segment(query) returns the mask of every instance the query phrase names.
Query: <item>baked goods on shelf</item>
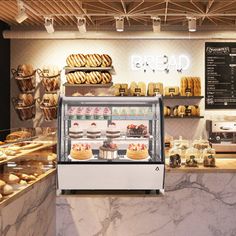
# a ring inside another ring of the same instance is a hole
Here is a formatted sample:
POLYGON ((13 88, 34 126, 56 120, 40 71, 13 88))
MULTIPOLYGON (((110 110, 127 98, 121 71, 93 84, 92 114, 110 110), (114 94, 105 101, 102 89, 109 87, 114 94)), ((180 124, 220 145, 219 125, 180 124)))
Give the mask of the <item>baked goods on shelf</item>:
POLYGON ((102 62, 102 57, 98 54, 87 54, 86 57, 86 65, 84 66, 89 67, 97 67, 101 66, 102 62))
POLYGON ((201 82, 199 77, 192 77, 188 76, 190 77, 183 77, 181 78, 180 93, 181 96, 201 96, 201 82))
POLYGON ((202 150, 209 147, 210 145, 208 140, 202 139, 202 137, 200 137, 200 138, 193 141, 193 147, 199 150, 202 150))
POLYGON ((10 185, 9 184, 5 184, 1 190, 0 190, 2 195, 9 195, 13 193, 14 191, 13 187, 10 185))
POLYGON ((168 106, 164 106, 164 116, 170 116, 171 114, 171 108, 168 106))
POLYGON ((102 82, 102 73, 98 71, 92 71, 88 73, 87 74, 85 83, 88 84, 98 84, 102 82))
POLYGON ((117 152, 118 150, 117 145, 113 143, 110 141, 104 141, 102 146, 99 147, 99 158, 104 159, 116 159, 118 156, 117 152))
POLYGON ((27 131, 17 131, 13 132, 8 135, 7 134, 6 141, 4 142, 9 143, 14 142, 30 138, 32 137, 31 133, 27 131))
POLYGON ((4 151, 0 150, 0 161, 2 161, 6 159, 7 157, 4 151))
POLYGON ((215 151, 214 149, 210 148, 206 148, 203 153, 203 165, 206 167, 214 167, 216 166, 215 151))
POLYGON ((73 144, 71 149, 70 154, 71 158, 78 160, 86 160, 92 158, 93 154, 92 155, 92 150, 90 145, 85 143, 86 144, 73 144))
POLYGON ((77 72, 73 72, 66 74, 66 79, 69 84, 82 84, 86 82, 86 78, 87 76, 86 72, 80 71, 75 71, 77 72))
POLYGON ((127 126, 127 137, 144 137, 148 135, 147 126, 142 124, 141 125, 137 125, 131 124, 127 126))
POLYGON ((88 129, 87 130, 87 138, 95 139, 96 138, 100 138, 101 136, 101 130, 98 128, 97 127, 96 123, 92 123, 88 129))
POLYGON ((43 113, 45 120, 52 120, 57 118, 57 111, 58 99, 58 95, 56 94, 44 94, 41 103, 39 100, 40 105, 40 109, 44 112, 43 113))
POLYGON ((21 77, 27 77, 33 75, 33 73, 36 71, 32 68, 34 67, 30 64, 20 64, 19 66, 18 64, 17 71, 17 75, 21 77))
POLYGON ((73 123, 73 124, 69 129, 69 137, 75 139, 84 137, 83 136, 83 130, 80 128, 78 123, 73 123))
POLYGON ((0 189, 2 189, 6 184, 6 182, 0 179, 0 189))
POLYGON ((128 148, 126 152, 126 156, 131 159, 138 160, 140 160, 148 158, 149 154, 148 153, 148 149, 146 145, 144 144, 129 144, 128 148))
POLYGON ((179 94, 179 87, 165 87, 165 96, 178 96, 179 94))
POLYGON ((115 123, 113 121, 112 123, 108 125, 108 127, 106 131, 106 137, 108 138, 112 138, 110 139, 115 138, 119 138, 120 136, 120 130, 118 129, 117 128, 115 123))
POLYGON ((22 93, 18 95, 18 99, 17 104, 19 106, 25 107, 23 106, 30 106, 34 104, 34 98, 32 94, 28 93, 27 94, 25 93, 22 94, 22 93))
POLYGON ((111 57, 107 54, 102 54, 101 56, 102 62, 101 67, 110 67, 112 65, 112 61, 111 57))
POLYGON ((175 106, 173 110, 173 114, 174 116, 183 117, 185 116, 186 107, 182 105, 178 105, 180 106, 175 106))
POLYGON ((129 90, 130 95, 133 96, 145 96, 146 94, 146 84, 144 82, 140 82, 136 83, 137 82, 131 82, 129 90))
POLYGON ((66 60, 67 65, 70 67, 84 67, 86 63, 86 56, 83 54, 72 54, 68 56, 66 60))
POLYGON ((101 72, 102 78, 101 84, 102 82, 102 84, 106 84, 111 83, 112 79, 112 77, 110 73, 108 72, 101 72))
POLYGON ((169 157, 169 166, 172 168, 181 167, 181 158, 180 154, 176 153, 175 154, 171 154, 169 157))
POLYGON ((154 96, 158 94, 164 95, 163 94, 163 84, 161 83, 149 83, 148 86, 148 90, 147 92, 148 96, 154 96))
POLYGON ((196 156, 195 155, 191 155, 186 159, 185 164, 185 166, 188 167, 198 167, 198 163, 196 159, 196 156))
POLYGON ((114 96, 128 96, 129 92, 128 94, 128 84, 115 84, 112 89, 113 89, 113 92, 114 96))

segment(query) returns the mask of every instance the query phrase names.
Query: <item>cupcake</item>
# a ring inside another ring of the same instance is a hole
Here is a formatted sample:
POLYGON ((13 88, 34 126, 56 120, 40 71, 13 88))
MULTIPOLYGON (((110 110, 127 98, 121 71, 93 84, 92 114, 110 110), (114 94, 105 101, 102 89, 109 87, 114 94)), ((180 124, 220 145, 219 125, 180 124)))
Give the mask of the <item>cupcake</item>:
POLYGON ((103 112, 102 114, 101 108, 97 107, 95 107, 94 110, 94 119, 103 119, 103 112))
POLYGON ((85 109, 82 107, 78 107, 76 111, 77 119, 84 119, 85 117, 85 109))
POLYGON ((87 107, 85 111, 85 115, 86 119, 93 119, 93 109, 91 107, 87 107))
POLYGON ((111 115, 111 111, 110 108, 106 107, 105 107, 103 111, 103 115, 104 119, 109 119, 111 115))
POLYGON ((68 115, 70 119, 77 119, 76 112, 77 108, 75 107, 70 107, 70 108, 67 113, 67 115, 68 115))

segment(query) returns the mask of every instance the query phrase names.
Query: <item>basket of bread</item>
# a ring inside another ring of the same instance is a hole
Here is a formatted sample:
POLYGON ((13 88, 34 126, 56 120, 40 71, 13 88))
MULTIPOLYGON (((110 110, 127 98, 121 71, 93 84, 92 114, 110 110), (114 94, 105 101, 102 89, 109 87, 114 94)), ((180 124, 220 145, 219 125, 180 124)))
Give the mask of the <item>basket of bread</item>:
POLYGON ((47 92, 55 92, 60 89, 60 72, 58 68, 57 67, 49 66, 45 66, 41 69, 37 69, 37 72, 41 80, 42 84, 44 88, 47 92))
POLYGON ((13 78, 16 80, 18 87, 22 93, 31 92, 33 92, 36 86, 36 70, 34 70, 32 65, 28 64, 22 64, 18 66, 17 69, 12 69, 13 78))
POLYGON ((37 100, 43 113, 45 120, 49 121, 52 120, 57 119, 58 100, 58 95, 56 94, 44 94, 44 95, 41 101, 40 100, 40 99, 37 100))
POLYGON ((13 97, 12 100, 13 105, 18 116, 20 120, 25 121, 25 120, 29 120, 35 118, 36 110, 35 100, 32 94, 22 93, 23 94, 18 94, 20 95, 16 98, 13 97))

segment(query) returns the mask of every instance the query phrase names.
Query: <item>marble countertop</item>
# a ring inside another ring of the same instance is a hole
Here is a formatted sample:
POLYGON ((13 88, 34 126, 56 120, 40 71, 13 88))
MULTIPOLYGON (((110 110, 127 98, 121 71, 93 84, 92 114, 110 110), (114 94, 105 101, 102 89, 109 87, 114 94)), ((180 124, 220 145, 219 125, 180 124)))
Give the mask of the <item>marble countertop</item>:
MULTIPOLYGON (((236 159, 230 158, 217 158, 216 161, 216 167, 205 167, 202 165, 197 166, 199 167, 188 167, 182 166, 179 168, 170 168, 167 164, 166 167, 166 173, 171 172, 171 173, 175 172, 179 173, 178 172, 197 173, 230 173, 235 172, 236 174, 236 159)), ((166 160, 166 163, 168 163, 168 160, 166 160)))

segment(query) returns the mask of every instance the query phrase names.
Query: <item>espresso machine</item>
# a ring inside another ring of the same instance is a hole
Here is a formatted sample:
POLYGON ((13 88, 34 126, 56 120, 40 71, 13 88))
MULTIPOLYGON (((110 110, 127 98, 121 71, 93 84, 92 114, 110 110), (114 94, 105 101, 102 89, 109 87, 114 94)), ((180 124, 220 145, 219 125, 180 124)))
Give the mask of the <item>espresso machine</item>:
POLYGON ((207 120, 206 123, 206 129, 208 133, 208 137, 209 141, 212 145, 212 149, 213 147, 215 149, 217 153, 236 153, 236 121, 219 121, 207 120))

